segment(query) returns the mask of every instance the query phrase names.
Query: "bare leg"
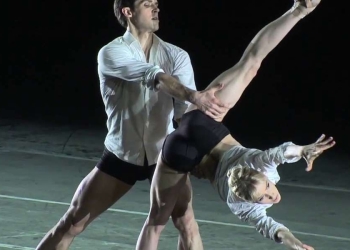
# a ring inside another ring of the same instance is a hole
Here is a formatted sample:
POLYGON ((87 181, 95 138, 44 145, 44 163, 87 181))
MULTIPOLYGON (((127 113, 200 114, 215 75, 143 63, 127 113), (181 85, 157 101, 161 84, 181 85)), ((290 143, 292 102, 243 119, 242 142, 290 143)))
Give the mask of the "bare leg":
POLYGON ((36 248, 38 250, 64 250, 68 249, 74 238, 76 236, 82 232, 92 221, 111 206, 133 187, 120 181, 115 178, 104 173, 95 167, 85 178, 78 187, 75 193, 70 206, 68 210, 56 225, 49 231, 36 248))
MULTIPOLYGON (((242 57, 238 63, 218 76, 208 87, 208 88, 221 83, 225 86, 216 93, 216 97, 220 99, 223 103, 229 104, 231 108, 235 105, 249 84, 256 75, 264 58, 277 46, 288 33, 305 15, 305 13, 311 12, 318 4, 320 0, 307 0, 307 2, 314 2, 313 7, 307 8, 300 5, 306 5, 305 1, 297 1, 293 8, 277 19, 267 25, 261 30, 258 33, 247 47, 242 57)), ((192 110, 196 107, 192 106, 187 110, 192 110)))
POLYGON ((203 246, 197 222, 196 223, 192 205, 192 188, 189 176, 189 174, 186 183, 186 185, 179 194, 180 199, 178 199, 171 216, 174 224, 180 233, 180 237, 181 241, 179 241, 178 250, 202 250, 203 246))
POLYGON ((186 250, 184 246, 183 240, 180 234, 178 240, 178 245, 177 249, 180 250, 186 250))
MULTIPOLYGON (((185 225, 180 224, 184 221, 185 212, 187 207, 191 207, 191 189, 188 183, 188 174, 180 174, 166 166, 161 159, 159 159, 152 183, 151 188, 151 206, 149 214, 139 236, 136 249, 141 250, 157 250, 160 235, 171 215, 175 212, 176 224, 175 224, 178 228, 184 229, 185 225)), ((190 230, 180 232, 183 246, 186 250, 186 244, 192 241, 194 242, 198 240, 188 240, 193 237, 187 234, 190 230)))
MULTIPOLYGON (((181 234, 179 234, 178 241, 178 250, 185 250, 183 243, 183 236, 182 238, 181 234)), ((148 178, 150 185, 152 182, 152 180, 153 178, 148 178)), ((153 177, 153 175, 151 176, 153 177)))

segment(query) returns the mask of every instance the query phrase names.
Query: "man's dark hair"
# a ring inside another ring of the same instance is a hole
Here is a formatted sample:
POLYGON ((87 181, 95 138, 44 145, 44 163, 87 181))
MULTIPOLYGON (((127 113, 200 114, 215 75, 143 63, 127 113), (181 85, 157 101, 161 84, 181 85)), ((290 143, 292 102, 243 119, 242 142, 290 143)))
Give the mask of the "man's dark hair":
POLYGON ((125 28, 127 28, 127 20, 123 13, 122 14, 122 9, 126 7, 128 7, 132 10, 134 9, 134 5, 137 0, 115 0, 114 3, 114 13, 119 23, 125 28))

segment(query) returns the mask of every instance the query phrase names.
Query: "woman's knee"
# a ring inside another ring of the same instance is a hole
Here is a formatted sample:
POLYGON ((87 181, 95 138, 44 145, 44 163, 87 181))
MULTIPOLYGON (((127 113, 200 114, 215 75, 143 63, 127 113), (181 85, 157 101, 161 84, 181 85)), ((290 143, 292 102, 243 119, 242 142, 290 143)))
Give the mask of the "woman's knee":
POLYGON ((160 235, 164 228, 165 228, 165 224, 163 220, 161 221, 156 218, 151 215, 153 214, 149 214, 149 215, 145 223, 145 226, 149 232, 150 231, 153 235, 154 234, 160 235))
POLYGON ((148 219, 148 224, 154 226, 165 226, 168 221, 171 215, 171 212, 166 209, 162 204, 152 204, 150 212, 148 219))
POLYGON ((180 217, 172 216, 172 218, 174 225, 182 235, 192 236, 198 234, 199 232, 199 228, 197 223, 194 217, 193 211, 191 212, 187 212, 182 216, 180 217))

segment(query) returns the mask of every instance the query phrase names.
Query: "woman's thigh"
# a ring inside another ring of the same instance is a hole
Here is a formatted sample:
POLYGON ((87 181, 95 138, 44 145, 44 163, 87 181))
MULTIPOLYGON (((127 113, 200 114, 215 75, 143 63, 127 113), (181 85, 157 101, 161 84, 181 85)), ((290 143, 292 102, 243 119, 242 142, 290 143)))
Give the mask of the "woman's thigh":
MULTIPOLYGON (((187 182, 188 174, 180 173, 170 168, 159 158, 157 165, 153 178, 151 186, 151 203, 150 220, 159 225, 165 225, 170 217, 174 209, 175 205, 179 206, 183 203, 189 203, 188 199, 179 195, 183 192, 179 192, 187 187, 186 182, 187 182)), ((192 197, 190 192, 189 199, 192 197)))

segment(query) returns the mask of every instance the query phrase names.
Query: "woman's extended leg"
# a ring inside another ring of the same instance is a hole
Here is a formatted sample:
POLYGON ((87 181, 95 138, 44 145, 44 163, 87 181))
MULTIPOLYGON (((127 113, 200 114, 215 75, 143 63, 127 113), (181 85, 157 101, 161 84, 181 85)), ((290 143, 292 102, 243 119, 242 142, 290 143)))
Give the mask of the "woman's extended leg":
MULTIPOLYGON (((239 62, 231 68, 225 71, 212 81, 208 88, 219 83, 225 85, 222 89, 216 92, 216 96, 224 103, 229 104, 231 108, 235 105, 246 88, 255 76, 263 60, 282 40, 295 25, 306 15, 312 11, 319 4, 320 0, 295 0, 294 6, 282 16, 267 25, 262 30, 261 29, 248 46, 245 51, 239 62), (307 8, 307 4, 312 7, 307 8)), ((193 107, 188 109, 193 110, 193 107)))

